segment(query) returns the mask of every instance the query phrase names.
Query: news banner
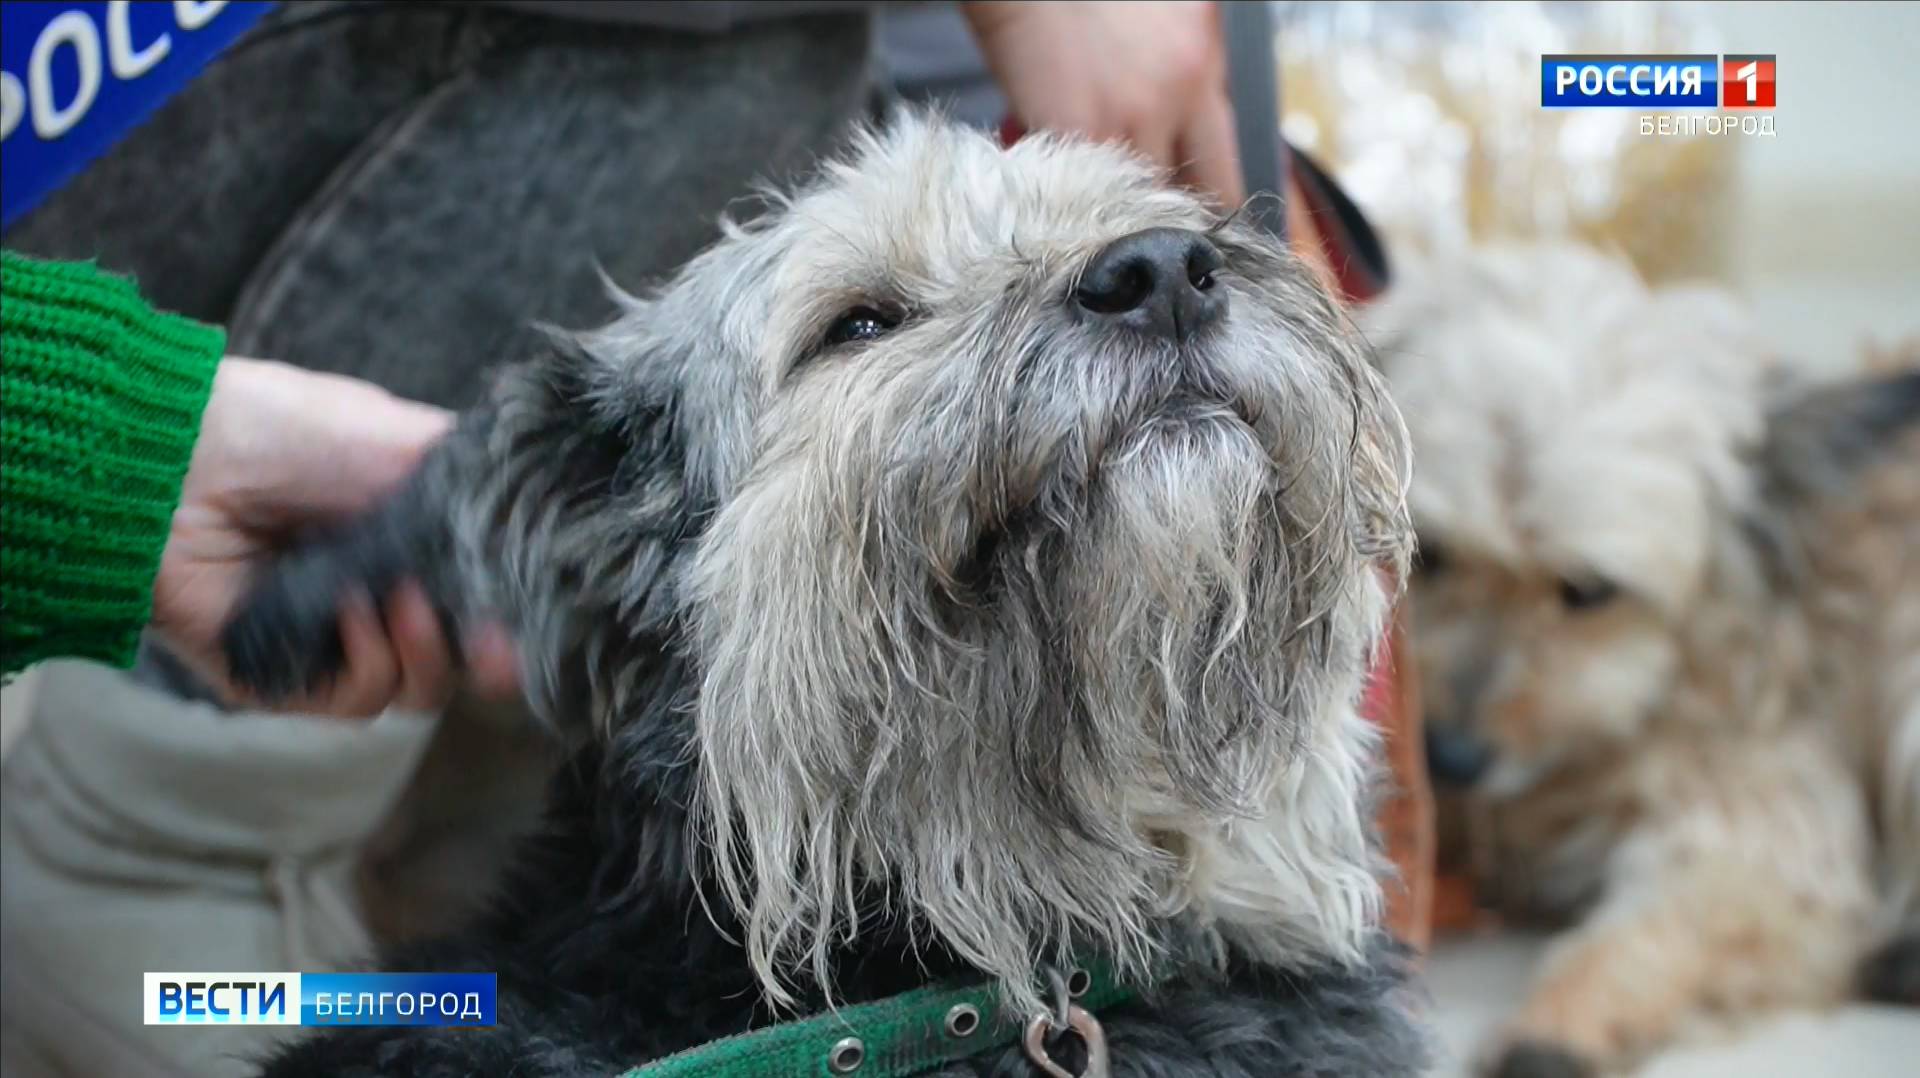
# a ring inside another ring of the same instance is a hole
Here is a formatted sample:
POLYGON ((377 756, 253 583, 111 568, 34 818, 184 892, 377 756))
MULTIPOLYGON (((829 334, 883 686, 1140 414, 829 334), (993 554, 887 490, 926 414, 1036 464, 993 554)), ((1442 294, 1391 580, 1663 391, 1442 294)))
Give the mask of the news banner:
POLYGON ((1623 55, 1542 55, 1541 64, 1541 105, 1550 109, 1621 108, 1651 112, 1674 110, 1682 115, 1642 115, 1639 125, 1641 135, 1733 134, 1775 136, 1777 65, 1775 54, 1623 55))
POLYGON ((143 1008, 146 1025, 420 1026, 493 1026, 496 1022, 496 974, 463 973, 325 973, 251 972, 239 973, 149 972, 144 975, 143 1008))

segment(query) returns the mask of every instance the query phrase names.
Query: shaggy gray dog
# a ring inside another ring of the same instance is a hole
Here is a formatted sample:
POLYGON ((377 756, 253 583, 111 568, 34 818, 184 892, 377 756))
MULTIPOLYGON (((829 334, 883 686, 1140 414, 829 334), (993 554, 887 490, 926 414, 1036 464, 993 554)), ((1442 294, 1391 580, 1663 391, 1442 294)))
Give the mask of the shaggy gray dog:
MULTIPOLYGON (((289 557, 244 606, 228 635, 236 676, 271 695, 329 677, 339 659, 332 612, 343 589, 421 575, 455 622, 502 615, 518 634, 533 707, 581 752, 559 778, 548 827, 483 923, 384 962, 391 968, 499 970, 502 1025, 491 1030, 358 1030, 297 1046, 272 1073, 608 1073, 726 1034, 931 982, 991 978, 1017 1014, 1048 1009, 1038 972, 1099 953, 1144 996, 1100 1016, 1115 1075, 1399 1075, 1421 1066, 1394 947, 1379 935, 1380 868, 1369 837, 1370 730, 1356 706, 1409 544, 1404 432, 1356 337, 1311 275, 1272 238, 1210 211, 1119 150, 1039 137, 1005 150, 982 135, 907 115, 719 243, 605 330, 557 340, 552 355, 510 371, 391 506, 342 535, 289 557)), ((1041 1074, 1015 1046, 996 1046, 946 1074, 1041 1074)))

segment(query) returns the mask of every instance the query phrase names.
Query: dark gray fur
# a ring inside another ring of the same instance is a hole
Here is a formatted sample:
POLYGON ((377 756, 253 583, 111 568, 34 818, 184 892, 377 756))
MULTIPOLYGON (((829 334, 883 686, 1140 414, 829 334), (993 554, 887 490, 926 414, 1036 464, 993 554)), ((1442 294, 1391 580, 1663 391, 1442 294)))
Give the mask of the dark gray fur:
POLYGON ((1846 504, 1858 486, 1857 479, 1908 431, 1920 427, 1920 370, 1882 376, 1848 379, 1819 387, 1784 387, 1769 414, 1765 438, 1756 454, 1755 473, 1761 486, 1760 509, 1745 520, 1745 530, 1777 587, 1796 588, 1806 566, 1804 527, 1809 515, 1846 504))
POLYGON ((1770 501, 1785 505, 1829 499, 1850 489, 1854 476, 1906 431, 1920 425, 1920 370, 1873 378, 1854 379, 1794 394, 1769 415, 1767 441, 1759 469, 1770 485, 1770 501))

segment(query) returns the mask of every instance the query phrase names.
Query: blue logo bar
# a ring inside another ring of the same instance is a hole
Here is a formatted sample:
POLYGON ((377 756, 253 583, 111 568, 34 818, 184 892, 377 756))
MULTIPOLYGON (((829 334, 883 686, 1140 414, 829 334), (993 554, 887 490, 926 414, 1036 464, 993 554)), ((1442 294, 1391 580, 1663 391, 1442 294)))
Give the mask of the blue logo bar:
POLYGON ((1546 55, 1541 60, 1541 104, 1547 108, 1711 109, 1719 107, 1719 65, 1714 55, 1546 55))
POLYGON ((271 4, 257 0, 229 3, 138 3, 74 2, 20 3, 0 3, 0 143, 4 143, 4 182, 0 184, 0 227, 8 226, 136 126, 265 15, 271 4))
POLYGON ((385 973, 349 973, 331 974, 305 973, 299 978, 301 1026, 493 1026, 496 1021, 496 974, 385 973))

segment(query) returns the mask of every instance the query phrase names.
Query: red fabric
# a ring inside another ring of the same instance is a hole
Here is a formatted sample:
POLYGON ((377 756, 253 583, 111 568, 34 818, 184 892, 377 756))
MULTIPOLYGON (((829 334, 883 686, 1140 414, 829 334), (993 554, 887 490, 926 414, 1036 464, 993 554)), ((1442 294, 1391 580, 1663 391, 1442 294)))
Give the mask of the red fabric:
POLYGON ((1295 188, 1302 195, 1308 214, 1314 218, 1327 264, 1334 276, 1336 285, 1349 305, 1360 305, 1372 299, 1381 291, 1377 280, 1361 268, 1359 261, 1351 256, 1340 243, 1336 228, 1330 224, 1331 216, 1305 188, 1295 188))
POLYGON ((1398 706, 1399 690, 1392 636, 1390 632, 1381 651, 1380 659, 1371 673, 1362 708, 1366 715, 1385 726, 1392 726, 1390 720, 1398 706))

